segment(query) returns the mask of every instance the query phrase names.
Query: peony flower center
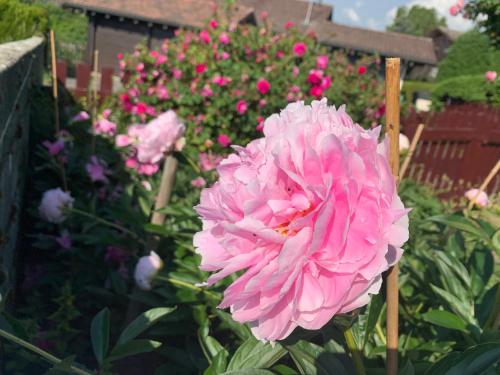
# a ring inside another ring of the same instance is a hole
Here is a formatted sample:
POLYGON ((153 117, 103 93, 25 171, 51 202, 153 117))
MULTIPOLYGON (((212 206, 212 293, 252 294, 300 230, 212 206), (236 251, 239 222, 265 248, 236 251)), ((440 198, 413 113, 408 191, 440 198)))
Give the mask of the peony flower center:
POLYGON ((278 233, 283 236, 287 237, 295 235, 299 231, 296 229, 290 229, 289 227, 292 222, 297 219, 305 216, 311 212, 314 208, 310 201, 304 195, 300 194, 293 194, 289 202, 290 206, 283 212, 289 214, 289 218, 273 229, 278 233))

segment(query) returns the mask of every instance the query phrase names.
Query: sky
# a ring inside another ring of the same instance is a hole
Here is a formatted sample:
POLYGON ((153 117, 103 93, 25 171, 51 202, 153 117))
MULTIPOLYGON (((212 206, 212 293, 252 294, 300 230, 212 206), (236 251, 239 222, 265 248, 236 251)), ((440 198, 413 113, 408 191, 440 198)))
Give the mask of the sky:
POLYGON ((384 30, 387 25, 392 23, 398 7, 403 6, 411 7, 413 5, 418 5, 435 8, 439 14, 445 17, 449 28, 460 31, 464 31, 472 27, 472 22, 464 19, 459 15, 453 18, 449 13, 449 9, 457 0, 325 0, 317 1, 326 4, 334 5, 334 11, 333 20, 338 23, 379 30, 384 30))

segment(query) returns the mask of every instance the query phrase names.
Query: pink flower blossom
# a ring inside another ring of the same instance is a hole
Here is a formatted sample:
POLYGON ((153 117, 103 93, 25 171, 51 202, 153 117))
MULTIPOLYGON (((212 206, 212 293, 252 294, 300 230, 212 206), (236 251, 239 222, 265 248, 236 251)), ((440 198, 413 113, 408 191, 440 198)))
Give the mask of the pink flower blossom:
POLYGON ((267 11, 263 11, 260 13, 260 17, 264 20, 268 18, 268 13, 267 11))
POLYGON ((126 167, 130 169, 134 169, 134 170, 138 168, 139 164, 137 160, 138 159, 132 158, 128 158, 125 162, 126 167))
POLYGON ((231 143, 231 139, 228 135, 224 134, 220 134, 217 139, 217 141, 220 145, 224 147, 228 147, 231 143))
POLYGON ((230 42, 230 38, 228 34, 226 33, 221 33, 219 37, 219 42, 224 45, 228 45, 230 42))
POLYGON ((108 119, 102 118, 101 118, 94 124, 94 128, 95 134, 100 134, 105 135, 112 136, 116 133, 117 125, 113 122, 109 121, 108 119))
POLYGON ((137 172, 140 174, 148 176, 151 176, 157 173, 159 169, 159 168, 158 164, 146 163, 142 164, 139 164, 138 169, 137 167, 137 172))
POLYGON ((71 122, 79 122, 86 121, 90 119, 90 117, 88 113, 84 111, 81 111, 71 119, 71 122))
POLYGON ((58 224, 63 222, 66 218, 64 211, 64 207, 72 208, 74 200, 71 196, 69 192, 65 192, 59 188, 44 191, 41 202, 39 206, 39 210, 40 216, 44 219, 49 222, 58 224))
POLYGON ((172 70, 172 74, 174 78, 174 79, 179 80, 182 78, 182 71, 178 69, 174 68, 172 70))
POLYGON ((360 75, 364 75, 366 73, 367 69, 365 66, 362 65, 358 67, 358 74, 360 75))
POLYGON ((271 84, 266 79, 262 78, 260 78, 257 82, 256 86, 258 91, 262 94, 267 94, 269 91, 271 87, 271 84))
POLYGON ((144 67, 144 63, 140 62, 142 63, 137 64, 136 68, 134 69, 138 72, 142 72, 143 71, 145 66, 144 67))
POLYGON ((295 26, 295 23, 291 21, 287 21, 284 25, 285 30, 287 30, 295 26))
POLYGON ((201 89, 200 94, 203 97, 209 97, 213 96, 213 91, 208 84, 201 89))
POLYGON ((204 142, 205 147, 210 148, 212 147, 214 143, 213 142, 212 140, 208 139, 207 138, 204 142))
POLYGON ((307 80, 310 84, 315 85, 317 85, 321 83, 323 76, 323 71, 321 70, 311 70, 308 75, 307 80))
POLYGON ((211 21, 210 19, 209 25, 212 29, 216 29, 218 26, 219 25, 217 20, 213 19, 211 21))
POLYGON ((65 143, 63 138, 60 138, 54 142, 51 142, 47 140, 42 142, 42 145, 46 147, 50 155, 55 156, 59 154, 62 150, 64 150, 65 143))
POLYGON ((70 250, 72 246, 72 242, 71 237, 68 231, 67 230, 63 230, 60 235, 60 236, 55 239, 58 244, 65 250, 70 250))
POLYGON ((320 98, 323 96, 323 88, 320 86, 314 86, 309 90, 309 94, 315 98, 319 99, 320 98))
POLYGON ((221 58, 222 60, 226 60, 230 58, 230 54, 227 52, 223 51, 221 54, 221 58))
POLYGON ((140 163, 157 163, 163 158, 164 154, 173 151, 176 143, 183 135, 186 127, 180 121, 174 111, 170 110, 160 115, 146 125, 138 125, 129 127, 128 136, 137 140, 134 143, 137 150, 137 158, 140 163))
POLYGON ((292 74, 295 78, 296 77, 299 75, 300 71, 299 67, 295 66, 292 69, 292 74))
POLYGON ((197 64, 195 67, 195 72, 198 74, 202 74, 207 70, 207 66, 204 64, 197 64))
POLYGON ((213 77, 212 82, 213 83, 218 85, 219 86, 225 86, 231 82, 231 78, 229 77, 218 75, 217 75, 213 77))
POLYGON ((244 100, 239 100, 236 105, 236 109, 238 113, 242 115, 242 114, 246 113, 247 109, 248 109, 247 102, 244 100))
POLYGON ((202 191, 200 204, 195 208, 203 222, 203 230, 195 235, 194 244, 201 257, 201 270, 215 272, 206 282, 211 285, 230 275, 237 279, 225 290, 220 308, 230 308, 234 321, 247 322, 258 339, 272 341, 284 339, 298 326, 312 330, 320 329, 336 315, 349 312, 367 304, 371 294, 379 293, 382 282, 382 273, 399 260, 403 245, 408 239, 408 214, 398 196, 395 181, 390 171, 386 142, 378 143, 380 129, 366 130, 352 121, 343 108, 328 107, 325 99, 306 107, 302 102, 291 103, 280 115, 274 114, 265 121, 264 137, 253 141, 245 147, 235 147, 236 153, 223 160, 217 169, 220 178, 213 186, 202 191))
POLYGON ((204 187, 206 184, 206 182, 204 178, 202 177, 198 177, 195 179, 191 180, 191 185, 194 187, 204 187))
POLYGON ((328 65, 329 59, 328 55, 321 55, 317 57, 316 64, 317 69, 326 69, 328 65))
POLYGON ((129 146, 132 142, 133 141, 132 138, 127 135, 121 134, 115 138, 115 143, 117 147, 124 147, 129 146))
POLYGON ((298 42, 294 44, 293 49, 293 53, 296 55, 294 56, 300 57, 304 56, 307 50, 307 46, 305 43, 301 42, 298 42))
POLYGON ((202 30, 201 32, 200 30, 199 37, 200 39, 203 43, 208 44, 211 42, 211 38, 209 32, 206 30, 202 30))
POLYGON ((216 168, 222 159, 222 157, 217 155, 214 155, 210 153, 200 153, 199 158, 199 164, 201 171, 205 172, 210 171, 216 168))
POLYGON ((92 182, 99 182, 108 183, 108 179, 106 175, 107 172, 106 167, 95 155, 91 156, 91 162, 87 163, 85 167, 88 175, 92 182))
POLYGON ((154 251, 150 251, 150 255, 141 257, 138 262, 135 269, 134 274, 134 278, 138 287, 144 290, 151 290, 152 288, 151 282, 162 267, 163 263, 160 257, 154 251))
POLYGON ((460 11, 460 10, 459 6, 455 5, 454 5, 449 8, 449 12, 451 16, 456 16, 460 11))
POLYGON ((464 194, 467 199, 471 201, 475 199, 475 204, 476 204, 480 207, 486 207, 489 203, 489 199, 487 194, 483 191, 480 192, 480 190, 476 188, 468 190, 465 194, 464 194))
POLYGON ((155 65, 160 65, 164 64, 167 60, 167 56, 166 56, 162 54, 158 54, 158 56, 156 58, 155 65))
POLYGON ((485 73, 485 77, 486 81, 490 82, 494 82, 496 80, 497 76, 497 72, 495 71, 488 71, 485 73))

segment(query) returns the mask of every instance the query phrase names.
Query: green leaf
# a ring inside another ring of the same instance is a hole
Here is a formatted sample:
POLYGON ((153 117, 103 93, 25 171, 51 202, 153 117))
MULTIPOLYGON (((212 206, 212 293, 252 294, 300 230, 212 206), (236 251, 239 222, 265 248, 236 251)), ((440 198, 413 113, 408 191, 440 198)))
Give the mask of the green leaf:
POLYGON ((448 292, 432 284, 430 284, 432 290, 446 301, 454 312, 468 323, 472 324, 477 325, 475 320, 473 316, 473 306, 462 301, 455 296, 448 292))
POLYGON ((252 336, 245 341, 236 351, 229 363, 227 370, 230 371, 241 369, 260 368, 269 368, 286 354, 286 350, 278 343, 276 343, 273 348, 270 343, 263 343, 252 336))
POLYGON ((493 246, 497 252, 500 252, 500 229, 495 232, 495 233, 492 237, 491 241, 493 246))
POLYGON ((167 308, 165 307, 160 307, 158 308, 154 308, 147 311, 138 316, 135 320, 130 323, 121 334, 117 342, 117 346, 128 342, 136 337, 149 328, 162 318, 176 309, 176 307, 167 308))
POLYGON ((226 370, 227 364, 227 360, 228 354, 226 350, 221 350, 213 359, 211 365, 204 371, 203 375, 217 375, 222 373, 226 370))
POLYGON ((161 342, 151 340, 143 339, 139 339, 137 340, 133 340, 117 346, 112 350, 110 356, 107 361, 111 362, 121 358, 143 353, 150 352, 161 346, 161 342))
POLYGON ((363 347, 365 346, 376 325, 383 307, 384 305, 384 300, 381 294, 377 294, 372 296, 370 304, 368 309, 368 313, 366 325, 364 334, 363 347))
POLYGON ((415 369, 411 361, 411 360, 408 359, 404 364, 402 368, 399 370, 398 374, 401 375, 415 375, 415 369))
POLYGON ((224 311, 217 309, 215 313, 223 322, 227 327, 231 329, 240 339, 245 340, 251 337, 251 332, 247 325, 236 322, 232 319, 231 315, 224 311))
POLYGON ((500 361, 500 341, 495 342, 485 343, 472 347, 461 353, 453 352, 443 358, 428 369, 425 375, 476 375, 482 373, 490 368, 500 361))
POLYGON ((242 370, 237 370, 233 371, 225 372, 219 375, 275 375, 272 371, 260 369, 244 369, 242 370))
POLYGON ((332 374, 339 375, 347 375, 349 374, 340 360, 336 358, 335 354, 326 352, 324 349, 317 345, 302 340, 293 345, 285 346, 291 356, 300 373, 306 375, 328 375, 332 374))
POLYGON ((101 364, 106 356, 108 351, 109 345, 109 327, 110 313, 108 308, 106 307, 99 312, 93 319, 91 323, 91 339, 93 351, 98 363, 101 364))
POLYGON ((487 232, 473 221, 469 219, 458 215, 455 214, 451 215, 439 215, 428 218, 428 220, 436 222, 447 225, 451 227, 474 235, 480 239, 484 240, 489 241, 489 236, 487 232))
POLYGON ((441 310, 433 310, 421 315, 424 320, 436 325, 447 328, 461 331, 467 333, 467 325, 462 318, 450 312, 441 310))
POLYGON ((473 251, 469 259, 469 268, 471 271, 472 280, 471 284, 471 288, 474 295, 477 296, 484 292, 485 288, 489 281, 493 273, 494 265, 494 260, 490 250, 485 248, 480 248, 473 251))

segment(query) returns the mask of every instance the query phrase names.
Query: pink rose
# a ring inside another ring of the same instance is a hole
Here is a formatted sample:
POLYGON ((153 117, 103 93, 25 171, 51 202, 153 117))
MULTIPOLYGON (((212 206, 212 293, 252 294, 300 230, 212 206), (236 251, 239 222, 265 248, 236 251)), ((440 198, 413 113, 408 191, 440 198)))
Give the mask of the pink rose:
POLYGON ((132 142, 133 141, 132 138, 127 135, 121 134, 119 136, 118 134, 115 140, 115 143, 117 147, 124 147, 129 146, 132 142))
POLYGON ((315 85, 317 85, 321 83, 323 76, 323 71, 319 70, 311 70, 308 75, 307 80, 310 84, 315 85))
POLYGON ((197 64, 195 67, 195 72, 198 74, 202 74, 207 70, 207 66, 204 64, 197 64))
POLYGON ((210 19, 209 25, 212 29, 216 29, 218 26, 219 25, 217 20, 213 19, 211 21, 210 19))
POLYGON ((194 187, 204 187, 206 184, 206 182, 204 178, 202 177, 198 177, 195 179, 191 180, 191 185, 194 187))
POLYGON ((174 79, 179 80, 182 78, 182 71, 178 69, 174 68, 172 70, 172 74, 174 78, 174 79))
MULTIPOLYGON (((201 170, 205 172, 210 171, 216 168, 222 159, 222 157, 217 155, 210 154, 204 153, 200 153, 199 158, 199 165, 201 170)), ((210 148, 213 144, 213 141, 210 146, 210 148)))
POLYGON ((366 67, 362 65, 363 66, 359 66, 358 69, 358 74, 360 75, 364 75, 366 73, 367 69, 366 67))
POLYGON ((295 23, 291 21, 287 21, 284 25, 285 30, 287 30, 295 26, 295 23))
POLYGON ((114 123, 105 118, 100 118, 94 125, 94 130, 96 134, 100 134, 105 135, 112 136, 116 133, 117 125, 114 123))
POLYGON ((77 122, 86 121, 90 119, 90 117, 88 113, 84 111, 81 111, 70 120, 72 122, 77 122))
POLYGON ((222 60, 226 60, 230 58, 230 54, 227 52, 223 51, 221 54, 221 58, 222 60))
POLYGON ((329 61, 329 57, 326 55, 321 55, 317 57, 316 63, 316 67, 319 69, 326 69, 329 61))
POLYGON ((200 30, 199 37, 200 39, 203 43, 208 44, 211 42, 211 38, 209 32, 206 30, 202 30, 201 32, 200 30))
POLYGON ((455 5, 454 5, 449 8, 449 12, 451 16, 456 16, 460 11, 460 10, 459 6, 455 5))
POLYGON ((248 109, 247 104, 245 100, 239 100, 236 105, 236 109, 239 114, 244 114, 247 110, 248 109))
POLYGON ((465 194, 464 194, 467 199, 471 201, 474 200, 476 204, 480 207, 485 207, 488 205, 489 201, 488 195, 483 191, 480 192, 480 190, 476 188, 468 190, 465 194))
POLYGON ((219 37, 219 42, 224 45, 228 45, 230 42, 230 38, 228 34, 226 33, 221 33, 221 35, 219 37))
POLYGON ((224 147, 228 147, 231 143, 231 139, 228 135, 224 134, 220 134, 217 139, 217 141, 220 145, 224 147))
POLYGON ((270 82, 263 78, 260 78, 257 82, 256 86, 258 91, 262 94, 264 94, 268 93, 271 87, 270 82))
POLYGON ((300 69, 296 66, 295 65, 292 69, 292 74, 295 78, 296 77, 299 75, 300 71, 300 69))
POLYGON ((408 240, 408 217, 401 201, 390 169, 386 142, 378 143, 380 129, 366 130, 354 123, 342 106, 338 111, 323 99, 307 106, 300 102, 290 104, 279 114, 274 114, 265 121, 264 138, 252 141, 245 147, 237 147, 236 152, 223 160, 217 169, 220 178, 213 186, 202 191, 200 204, 195 207, 203 222, 203 230, 195 235, 194 244, 201 257, 201 270, 214 272, 206 282, 211 285, 230 275, 236 279, 225 291, 219 308, 230 308, 234 321, 247 322, 258 339, 272 341, 284 339, 298 326, 312 330, 320 329, 336 315, 352 311, 367 304, 371 294, 378 293, 382 284, 382 273, 400 259, 403 245, 408 240))
POLYGON ((309 94, 314 97, 318 99, 322 97, 323 95, 323 88, 320 86, 314 86, 309 90, 309 94))
POLYGON ((497 72, 495 71, 488 71, 485 73, 485 77, 486 81, 490 82, 494 82, 496 80, 497 76, 497 72))
POLYGON ((300 57, 304 56, 307 50, 307 47, 305 43, 301 42, 298 42, 294 44, 293 49, 293 53, 296 55, 294 56, 300 57))

